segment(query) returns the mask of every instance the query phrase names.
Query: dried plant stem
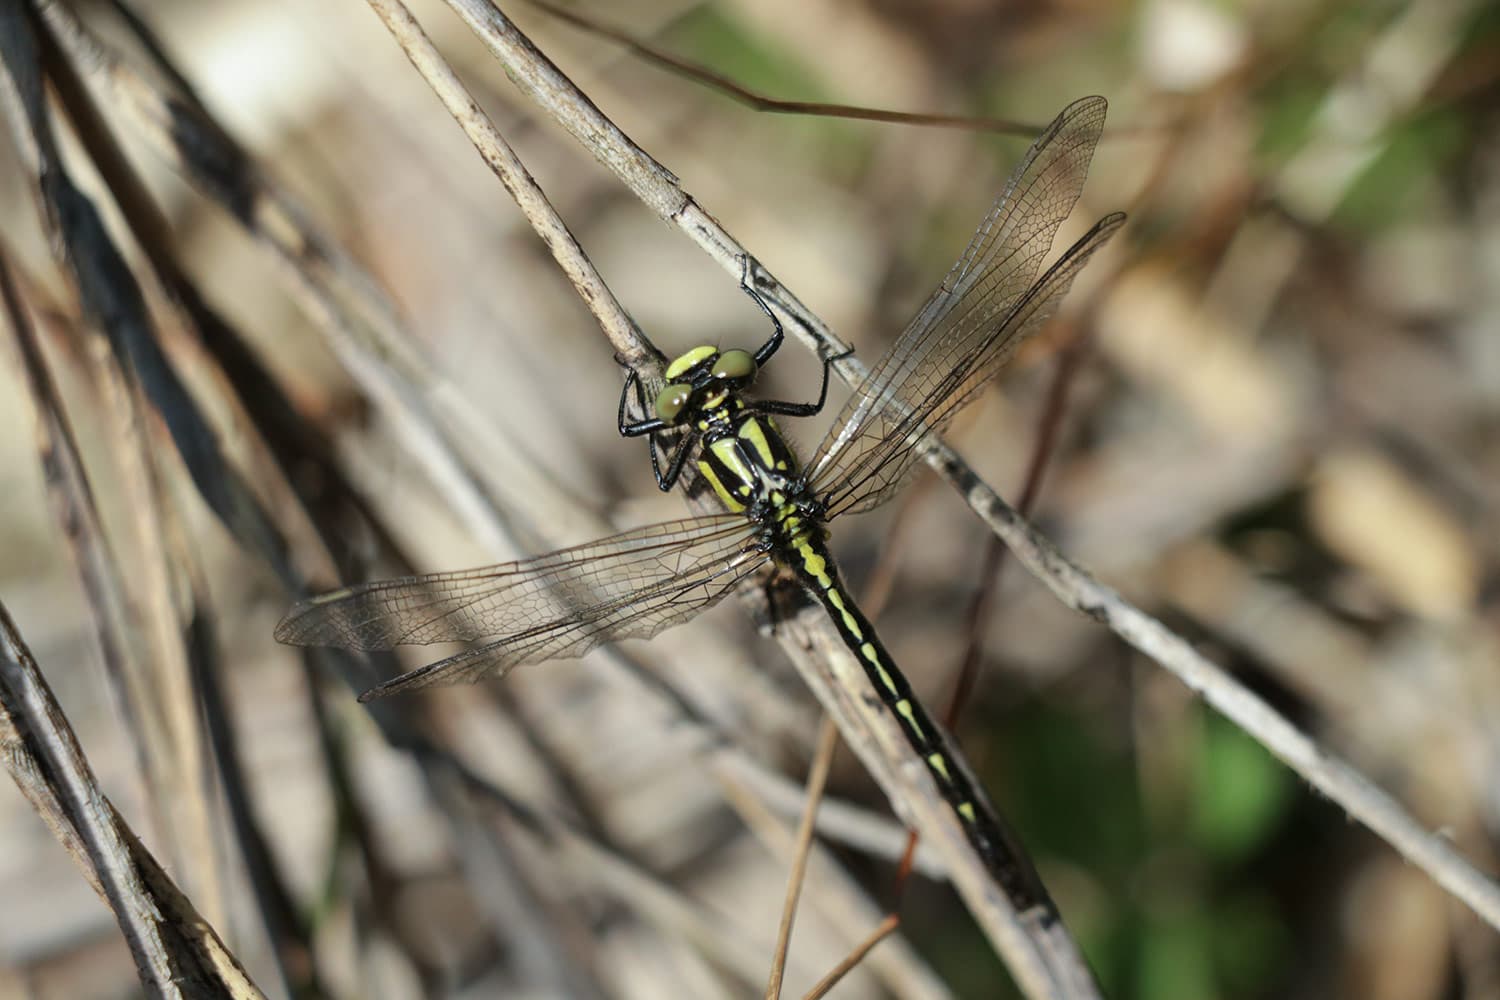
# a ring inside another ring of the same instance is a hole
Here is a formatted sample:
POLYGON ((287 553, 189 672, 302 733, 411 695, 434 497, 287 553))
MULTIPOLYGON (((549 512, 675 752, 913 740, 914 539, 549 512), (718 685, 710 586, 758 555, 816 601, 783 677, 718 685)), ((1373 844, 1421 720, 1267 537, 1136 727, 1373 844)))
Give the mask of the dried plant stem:
POLYGON ((803 116, 819 116, 1016 135, 1035 138, 1043 129, 1034 124, 993 117, 892 111, 888 109, 832 103, 775 99, 754 91, 703 65, 662 51, 621 30, 583 16, 574 10, 546 0, 526 0, 534 7, 585 32, 614 41, 642 60, 716 91, 756 111, 803 116))
POLYGON ((137 839, 101 791, 74 734, 4 605, 0 605, 0 742, 10 774, 113 911, 130 948, 141 980, 155 997, 191 999, 207 997, 259 1000, 263 997, 210 926, 179 891, 137 839))
POLYGON ((435 47, 405 5, 397 0, 367 0, 410 60, 500 180, 593 314, 623 362, 634 367, 660 355, 649 347, 529 172, 435 47))
POLYGON ((832 970, 804 996, 804 1000, 818 1000, 828 994, 849 971, 856 967, 875 946, 898 929, 900 921, 896 914, 890 914, 832 970))
POLYGON ((816 747, 806 784, 806 802, 797 833, 795 854, 788 879, 784 906, 778 930, 778 938, 765 994, 766 1000, 775 1000, 780 996, 790 938, 814 834, 816 816, 837 746, 838 728, 825 716, 820 726, 816 747))
POLYGON ((1446 838, 1428 831, 1395 800, 1348 763, 1326 751, 1272 707, 1191 647, 1190 643, 1063 556, 1058 549, 964 465, 939 458, 941 471, 961 492, 969 506, 993 529, 1021 562, 1065 604, 1107 627, 1124 641, 1165 668, 1316 788, 1387 842, 1496 929, 1500 929, 1500 885, 1472 865, 1446 838))

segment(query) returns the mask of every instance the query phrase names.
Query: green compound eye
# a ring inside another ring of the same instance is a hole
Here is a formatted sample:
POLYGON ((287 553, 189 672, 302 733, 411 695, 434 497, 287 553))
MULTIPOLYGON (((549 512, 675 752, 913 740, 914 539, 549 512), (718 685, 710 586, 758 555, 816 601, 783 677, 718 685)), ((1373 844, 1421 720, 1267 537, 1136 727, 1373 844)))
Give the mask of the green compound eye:
POLYGON ((687 384, 676 383, 666 385, 658 395, 655 401, 655 410, 657 418, 668 421, 675 420, 692 396, 692 386, 687 384))
POLYGON ((756 364, 752 355, 742 350, 730 350, 722 353, 712 366, 711 375, 716 379, 743 379, 754 375, 756 371, 756 364))

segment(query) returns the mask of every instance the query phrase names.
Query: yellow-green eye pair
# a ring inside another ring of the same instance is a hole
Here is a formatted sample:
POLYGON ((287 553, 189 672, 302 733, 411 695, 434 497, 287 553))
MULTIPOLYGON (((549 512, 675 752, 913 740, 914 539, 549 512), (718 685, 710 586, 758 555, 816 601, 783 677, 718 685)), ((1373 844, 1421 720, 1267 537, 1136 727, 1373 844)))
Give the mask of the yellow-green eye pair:
MULTIPOLYGON (((756 364, 752 355, 742 350, 728 350, 717 357, 710 373, 714 380, 736 380, 748 378, 755 374, 756 364)), ((660 420, 674 421, 691 399, 693 388, 689 383, 669 383, 660 392, 655 401, 655 413, 660 420)))

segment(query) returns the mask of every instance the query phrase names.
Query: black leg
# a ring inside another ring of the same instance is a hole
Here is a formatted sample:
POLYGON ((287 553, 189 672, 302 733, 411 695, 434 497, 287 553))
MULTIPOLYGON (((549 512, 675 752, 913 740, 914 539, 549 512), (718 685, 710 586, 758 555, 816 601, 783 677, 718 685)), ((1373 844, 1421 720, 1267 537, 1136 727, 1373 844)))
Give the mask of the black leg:
POLYGON ((622 387, 617 414, 617 425, 619 432, 622 436, 630 436, 627 429, 626 416, 628 398, 632 388, 636 388, 638 400, 643 401, 643 394, 639 387, 639 381, 634 368, 627 368, 627 380, 622 387))
POLYGON ((807 403, 797 403, 773 400, 759 400, 749 405, 757 411, 769 414, 801 417, 814 415, 821 411, 825 403, 831 367, 834 362, 850 356, 854 352, 851 348, 839 354, 823 360, 822 378, 819 396, 815 402, 807 403))
POLYGON ((675 474, 669 467, 668 476, 663 475, 660 464, 657 431, 667 430, 671 425, 663 419, 645 419, 632 423, 627 423, 627 403, 630 392, 634 388, 638 407, 643 416, 648 412, 644 389, 635 371, 631 369, 628 373, 626 382, 622 390, 617 416, 617 428, 622 437, 648 436, 648 448, 654 477, 662 490, 667 492, 680 472, 680 466, 675 474))
POLYGON ((628 372, 626 383, 622 389, 617 418, 617 430, 623 437, 636 437, 667 429, 671 426, 668 422, 657 418, 643 418, 649 412, 640 380, 633 369, 628 372), (634 386, 638 405, 643 416, 642 420, 632 423, 626 423, 627 397, 634 386))
POLYGON ((659 488, 664 492, 669 492, 679 479, 686 461, 697 442, 699 435, 698 431, 694 430, 687 433, 672 457, 666 474, 663 476, 657 464, 657 457, 655 447, 656 437, 652 437, 652 456, 653 468, 659 488))
POLYGON ((742 261, 742 275, 740 287, 754 301, 770 320, 773 326, 773 335, 752 355, 758 368, 764 365, 778 350, 784 339, 784 331, 781 323, 764 299, 751 283, 751 265, 749 256, 743 256, 742 261))

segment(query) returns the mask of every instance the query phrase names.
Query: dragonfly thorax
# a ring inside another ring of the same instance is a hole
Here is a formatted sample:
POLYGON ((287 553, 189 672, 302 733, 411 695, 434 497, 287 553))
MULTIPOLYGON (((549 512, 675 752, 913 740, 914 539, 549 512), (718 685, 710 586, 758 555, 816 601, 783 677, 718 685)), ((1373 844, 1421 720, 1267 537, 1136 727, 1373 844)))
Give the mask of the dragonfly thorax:
POLYGON ((797 459, 770 417, 744 407, 742 401, 735 398, 736 407, 731 413, 711 416, 706 421, 698 469, 728 510, 760 516, 760 512, 785 505, 804 493, 797 459))
POLYGON ((753 382, 759 368, 753 355, 743 350, 733 349, 721 352, 712 346, 702 345, 680 355, 669 364, 664 372, 667 383, 657 395, 654 407, 656 417, 671 424, 682 424, 702 420, 713 411, 733 408, 730 404, 737 399, 737 394, 753 382))

